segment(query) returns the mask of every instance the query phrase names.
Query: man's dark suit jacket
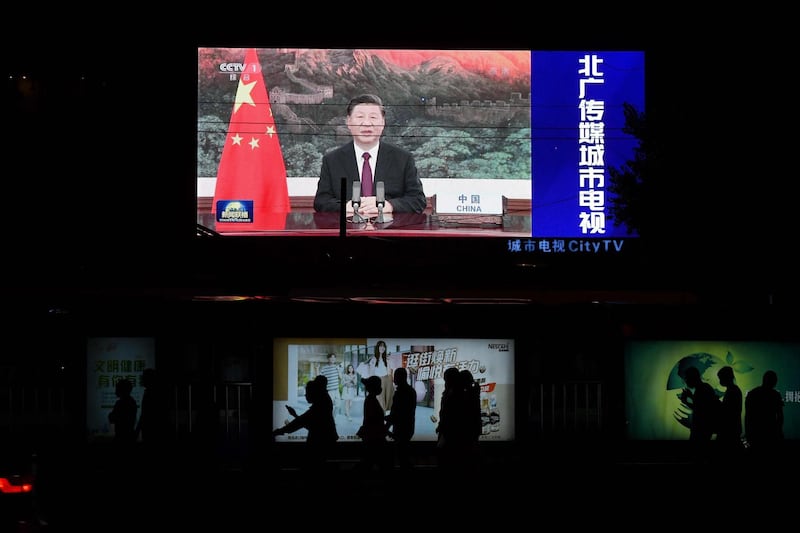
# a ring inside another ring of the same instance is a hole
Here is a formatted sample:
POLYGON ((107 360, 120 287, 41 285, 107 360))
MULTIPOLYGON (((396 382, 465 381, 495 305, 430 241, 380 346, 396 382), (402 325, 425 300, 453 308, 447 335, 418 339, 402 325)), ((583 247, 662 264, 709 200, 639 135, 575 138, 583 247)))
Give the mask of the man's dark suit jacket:
MULTIPOLYGON (((415 162, 411 153, 397 146, 381 141, 377 159, 377 165, 373 173, 375 182, 384 181, 385 199, 391 203, 394 211, 398 213, 422 213, 427 204, 421 181, 418 175, 415 162)), ((317 190, 314 201, 314 209, 319 212, 331 212, 340 210, 341 202, 341 178, 346 178, 345 195, 344 202, 351 200, 353 182, 360 179, 356 160, 354 143, 352 141, 324 155, 317 190)))

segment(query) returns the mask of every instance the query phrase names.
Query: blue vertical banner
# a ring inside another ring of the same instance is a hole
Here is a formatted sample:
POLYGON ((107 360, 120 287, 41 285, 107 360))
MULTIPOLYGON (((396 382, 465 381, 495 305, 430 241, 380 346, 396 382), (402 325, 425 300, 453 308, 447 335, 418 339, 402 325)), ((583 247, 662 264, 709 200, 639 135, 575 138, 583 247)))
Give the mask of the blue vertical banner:
POLYGON ((610 217, 609 208, 613 198, 608 190, 610 183, 609 167, 619 168, 634 157, 639 141, 622 131, 625 124, 624 104, 630 104, 640 113, 645 111, 645 57, 642 51, 598 51, 536 52, 532 53, 532 92, 531 96, 532 148, 532 231, 533 237, 594 238, 633 237, 623 225, 619 225, 610 217))

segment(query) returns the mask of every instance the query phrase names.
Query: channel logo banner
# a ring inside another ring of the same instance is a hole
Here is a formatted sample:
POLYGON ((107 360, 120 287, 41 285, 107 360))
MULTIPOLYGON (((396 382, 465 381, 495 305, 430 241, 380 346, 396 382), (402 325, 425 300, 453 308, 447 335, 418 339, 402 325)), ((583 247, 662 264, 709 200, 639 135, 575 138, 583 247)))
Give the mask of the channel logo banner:
POLYGON ((240 223, 253 223, 253 200, 218 200, 216 204, 217 222, 240 223))

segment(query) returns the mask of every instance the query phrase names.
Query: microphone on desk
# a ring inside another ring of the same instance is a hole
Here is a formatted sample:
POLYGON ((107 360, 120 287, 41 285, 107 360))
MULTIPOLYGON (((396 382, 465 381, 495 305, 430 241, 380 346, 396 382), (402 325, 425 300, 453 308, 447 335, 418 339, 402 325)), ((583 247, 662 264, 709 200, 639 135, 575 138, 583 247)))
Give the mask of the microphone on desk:
POLYGON ((383 211, 385 203, 385 199, 384 182, 379 180, 376 184, 376 203, 378 210, 378 216, 376 220, 377 223, 385 223, 383 211))
POLYGON ((358 211, 360 206, 361 194, 361 181, 353 181, 352 197, 351 201, 353 206, 353 217, 352 222, 358 223, 366 221, 361 216, 358 211))

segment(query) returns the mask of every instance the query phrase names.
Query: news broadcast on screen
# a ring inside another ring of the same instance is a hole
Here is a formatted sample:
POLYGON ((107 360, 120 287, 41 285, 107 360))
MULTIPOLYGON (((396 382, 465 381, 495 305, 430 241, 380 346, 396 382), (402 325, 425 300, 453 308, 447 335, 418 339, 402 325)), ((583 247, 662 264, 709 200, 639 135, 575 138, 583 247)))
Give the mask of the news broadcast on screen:
POLYGON ((387 237, 486 237, 507 240, 510 251, 542 250, 557 253, 582 253, 602 251, 620 251, 627 239, 638 237, 609 214, 613 199, 608 169, 621 168, 633 158, 639 141, 624 131, 626 105, 643 114, 645 107, 645 59, 642 51, 588 51, 254 48, 199 47, 198 51, 197 120, 197 226, 220 235, 273 236, 373 236, 378 232, 387 237), (394 217, 360 220, 317 211, 313 208, 324 154, 351 140, 344 122, 348 100, 363 92, 380 96, 385 109, 385 129, 381 139, 411 152, 428 203, 422 213, 398 213, 394 217))

